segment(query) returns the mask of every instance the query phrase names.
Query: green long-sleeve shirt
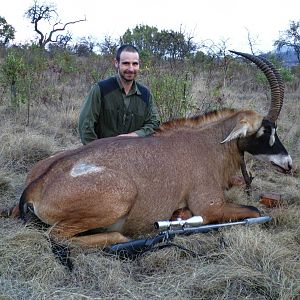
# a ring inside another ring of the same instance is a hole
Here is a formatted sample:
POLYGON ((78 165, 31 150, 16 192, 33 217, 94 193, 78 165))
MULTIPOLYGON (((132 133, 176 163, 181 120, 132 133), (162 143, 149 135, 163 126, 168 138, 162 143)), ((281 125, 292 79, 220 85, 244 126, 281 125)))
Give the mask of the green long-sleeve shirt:
POLYGON ((115 76, 94 85, 87 97, 82 107, 79 118, 79 132, 82 143, 86 144, 96 139, 100 138, 116 136, 120 134, 135 132, 139 136, 144 136, 151 135, 159 125, 159 116, 151 94, 148 89, 134 81, 131 89, 127 95, 126 95, 118 77, 119 76, 115 76))

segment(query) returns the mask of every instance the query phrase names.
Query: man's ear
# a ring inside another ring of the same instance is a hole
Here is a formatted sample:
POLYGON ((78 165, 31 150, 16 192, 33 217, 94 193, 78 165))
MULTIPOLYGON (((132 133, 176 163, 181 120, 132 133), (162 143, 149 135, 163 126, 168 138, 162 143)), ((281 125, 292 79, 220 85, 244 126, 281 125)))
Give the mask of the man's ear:
POLYGON ((117 60, 118 59, 114 59, 114 62, 115 68, 118 68, 119 64, 117 60))

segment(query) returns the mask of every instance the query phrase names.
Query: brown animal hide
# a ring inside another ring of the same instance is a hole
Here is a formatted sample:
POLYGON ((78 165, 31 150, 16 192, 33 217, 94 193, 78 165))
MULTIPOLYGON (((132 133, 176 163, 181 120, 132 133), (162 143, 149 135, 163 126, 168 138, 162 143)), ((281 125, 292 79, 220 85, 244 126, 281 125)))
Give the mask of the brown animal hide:
POLYGON ((240 156, 236 141, 220 144, 240 120, 249 114, 253 117, 256 113, 249 111, 225 110, 189 120, 182 120, 165 124, 154 136, 143 138, 117 137, 98 140, 77 149, 63 152, 38 163, 29 174, 26 188, 21 198, 21 206, 24 211, 27 205, 31 205, 36 215, 44 222, 54 226, 50 232, 53 236, 72 238, 72 241, 95 246, 103 246, 113 243, 127 241, 126 236, 133 236, 137 234, 144 234, 153 230, 153 223, 158 220, 169 220, 177 209, 184 207, 193 215, 201 215, 206 223, 238 219, 248 217, 257 217, 259 213, 256 208, 225 203, 223 191, 228 187, 230 178, 240 169, 240 156), (87 237, 77 235, 94 228, 101 228, 103 232, 87 237))

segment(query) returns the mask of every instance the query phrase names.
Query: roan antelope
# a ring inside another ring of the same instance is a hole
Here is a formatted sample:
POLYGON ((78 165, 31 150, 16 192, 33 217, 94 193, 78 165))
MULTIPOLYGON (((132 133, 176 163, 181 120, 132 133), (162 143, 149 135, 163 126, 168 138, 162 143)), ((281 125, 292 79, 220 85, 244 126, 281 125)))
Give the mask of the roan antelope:
POLYGON ((153 223, 158 220, 168 220, 177 209, 186 208, 194 215, 202 216, 205 224, 215 222, 234 220, 260 216, 259 211, 255 207, 226 203, 224 197, 224 191, 228 186, 230 179, 241 167, 243 153, 247 152, 260 159, 268 161, 279 169, 286 172, 292 169, 292 160, 277 136, 275 123, 282 107, 284 92, 282 80, 276 69, 265 59, 244 53, 234 52, 254 62, 264 73, 268 79, 271 89, 271 104, 268 114, 264 117, 252 110, 244 110, 226 109, 187 119, 176 120, 164 123, 153 136, 142 138, 119 137, 100 139, 74 150, 65 151, 41 161, 35 165, 28 175, 26 186, 19 203, 20 215, 24 219, 29 209, 41 220, 52 226, 50 232, 53 237, 70 239, 74 242, 101 247, 125 241, 137 234, 144 234, 152 231, 153 223), (85 235, 84 233, 98 228, 97 233, 85 235))

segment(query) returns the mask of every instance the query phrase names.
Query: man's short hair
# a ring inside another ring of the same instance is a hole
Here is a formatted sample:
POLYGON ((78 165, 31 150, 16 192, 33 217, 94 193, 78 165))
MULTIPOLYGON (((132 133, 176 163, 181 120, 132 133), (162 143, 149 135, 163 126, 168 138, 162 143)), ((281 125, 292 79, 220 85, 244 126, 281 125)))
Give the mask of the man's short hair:
POLYGON ((120 61, 120 56, 123 51, 131 52, 140 54, 139 53, 138 49, 134 46, 130 44, 125 44, 121 46, 120 46, 117 51, 116 54, 116 59, 119 63, 120 61))

